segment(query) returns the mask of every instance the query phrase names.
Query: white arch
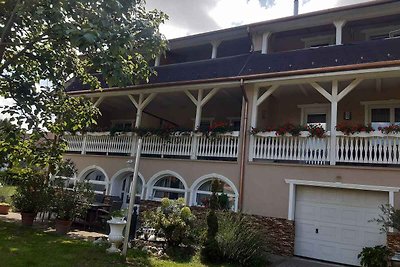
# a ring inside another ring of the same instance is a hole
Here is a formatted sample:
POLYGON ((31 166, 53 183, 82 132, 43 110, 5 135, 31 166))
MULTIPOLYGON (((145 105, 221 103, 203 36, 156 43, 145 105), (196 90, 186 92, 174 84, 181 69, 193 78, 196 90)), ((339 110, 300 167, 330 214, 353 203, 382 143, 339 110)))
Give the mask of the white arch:
POLYGON ((165 170, 158 172, 152 176, 147 184, 146 197, 147 200, 152 199, 152 194, 154 185, 157 181, 163 177, 168 176, 173 176, 177 178, 181 181, 184 186, 185 196, 185 200, 186 204, 188 200, 189 187, 188 187, 186 182, 182 176, 175 172, 170 170, 165 170))
POLYGON ((238 203, 239 193, 235 185, 231 180, 224 176, 219 174, 213 173, 205 175, 204 175, 197 179, 193 184, 190 189, 190 194, 191 196, 189 205, 191 206, 195 205, 196 201, 197 192, 200 186, 204 183, 210 180, 217 179, 218 179, 224 182, 230 186, 234 192, 235 196, 234 210, 237 211, 238 207, 238 203))
POLYGON ((78 177, 78 181, 83 181, 86 177, 90 171, 98 170, 104 174, 105 178, 106 194, 109 194, 110 182, 110 181, 106 172, 104 169, 96 165, 90 165, 92 166, 88 166, 81 171, 78 177))
MULTIPOLYGON (((109 189, 110 193, 111 194, 115 188, 117 184, 115 182, 116 179, 122 178, 122 175, 126 173, 132 173, 133 175, 134 169, 130 167, 126 168, 125 168, 118 171, 112 176, 111 180, 110 191, 109 189)), ((145 191, 146 184, 143 175, 140 173, 138 173, 138 178, 141 180, 142 184, 142 188, 141 197, 143 200, 145 191)))

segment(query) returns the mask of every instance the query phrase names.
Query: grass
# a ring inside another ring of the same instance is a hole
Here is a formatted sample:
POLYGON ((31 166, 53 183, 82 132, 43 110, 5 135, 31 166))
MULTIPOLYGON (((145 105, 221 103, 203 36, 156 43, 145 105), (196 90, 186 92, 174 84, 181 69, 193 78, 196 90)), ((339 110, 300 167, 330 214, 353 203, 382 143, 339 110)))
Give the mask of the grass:
MULTIPOLYGON (((10 203, 11 203, 11 197, 15 192, 16 187, 14 186, 1 186, 0 189, 0 197, 4 197, 5 198, 5 202, 10 203)), ((1 203, 1 199, 0 201, 1 203)))
MULTIPOLYGON (((202 267, 206 266, 201 263, 198 256, 187 258, 176 259, 175 261, 167 260, 162 260, 149 256, 145 253, 138 250, 130 249, 128 253, 127 262, 121 256, 113 254, 106 254, 104 246, 95 246, 91 242, 63 237, 50 233, 44 233, 34 229, 21 226, 19 224, 0 221, 0 265, 12 267, 15 266, 33 266, 50 267, 54 266, 61 267, 82 267, 86 266, 95 267, 104 267, 108 266, 117 267, 123 266, 146 267, 181 267, 185 266, 196 267, 202 267)), ((220 265, 227 267, 232 265, 220 265)))

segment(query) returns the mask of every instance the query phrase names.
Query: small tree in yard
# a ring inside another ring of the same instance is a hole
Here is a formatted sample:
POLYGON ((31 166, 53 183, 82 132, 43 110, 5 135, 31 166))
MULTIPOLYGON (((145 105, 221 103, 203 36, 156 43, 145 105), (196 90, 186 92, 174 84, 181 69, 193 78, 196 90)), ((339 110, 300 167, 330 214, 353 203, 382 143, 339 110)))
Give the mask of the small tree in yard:
POLYGON ((212 195, 211 195, 209 207, 210 209, 207 216, 207 234, 206 239, 203 246, 201 250, 201 255, 202 261, 210 263, 218 263, 220 260, 220 249, 216 238, 218 231, 218 218, 216 214, 216 211, 219 207, 217 192, 218 192, 219 184, 217 180, 213 180, 211 187, 212 195))
POLYGON ((168 247, 176 248, 183 244, 184 245, 190 245, 192 240, 191 233, 193 222, 195 218, 190 209, 190 208, 185 205, 185 200, 181 198, 177 200, 171 200, 164 197, 161 202, 161 207, 159 207, 154 211, 150 211, 145 214, 145 224, 148 226, 154 227, 159 234, 164 234, 168 247))

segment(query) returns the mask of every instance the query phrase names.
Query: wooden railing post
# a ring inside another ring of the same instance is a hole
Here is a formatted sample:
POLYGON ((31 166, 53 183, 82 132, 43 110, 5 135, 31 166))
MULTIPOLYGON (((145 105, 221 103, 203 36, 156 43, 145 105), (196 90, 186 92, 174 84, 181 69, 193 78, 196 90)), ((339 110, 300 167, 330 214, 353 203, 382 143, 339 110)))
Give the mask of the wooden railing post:
POLYGON ((198 149, 198 136, 196 134, 192 134, 191 151, 190 155, 190 159, 197 159, 198 149))
POLYGON ((82 155, 86 154, 86 147, 87 135, 83 135, 82 148, 81 153, 82 155))

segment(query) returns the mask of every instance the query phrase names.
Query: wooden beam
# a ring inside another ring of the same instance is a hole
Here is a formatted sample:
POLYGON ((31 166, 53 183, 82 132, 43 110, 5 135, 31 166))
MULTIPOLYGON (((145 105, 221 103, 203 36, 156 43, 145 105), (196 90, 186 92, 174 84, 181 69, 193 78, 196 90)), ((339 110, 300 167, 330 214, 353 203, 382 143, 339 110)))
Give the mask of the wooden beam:
POLYGON ((382 80, 383 79, 380 78, 376 79, 376 90, 377 92, 381 92, 382 90, 382 80))
POLYGON ((279 85, 272 85, 267 91, 263 93, 263 95, 258 98, 256 104, 258 106, 262 103, 271 95, 279 88, 279 85))
POLYGON ((136 108, 139 109, 139 104, 136 100, 132 95, 128 95, 129 98, 136 108))
POLYGON ((201 100, 201 106, 203 106, 216 94, 219 90, 219 88, 213 88, 203 99, 199 99, 200 102, 201 100))
POLYGON ((142 100, 140 108, 143 110, 152 100, 156 97, 157 93, 151 93, 144 101, 142 100))
POLYGON ((105 97, 106 96, 100 96, 94 104, 95 107, 98 107, 103 101, 105 97))
POLYGON ((197 105, 197 101, 198 102, 196 99, 189 90, 184 90, 185 93, 194 104, 197 105))
POLYGON ((298 85, 302 93, 306 96, 308 96, 307 90, 306 89, 303 84, 300 84, 298 85))
POLYGON ((363 81, 363 79, 356 78, 358 79, 353 80, 343 91, 338 94, 338 98, 337 100, 338 102, 349 93, 363 81))
POLYGON ((322 87, 317 83, 316 82, 312 82, 309 84, 313 87, 328 100, 331 102, 332 102, 332 96, 322 87))

